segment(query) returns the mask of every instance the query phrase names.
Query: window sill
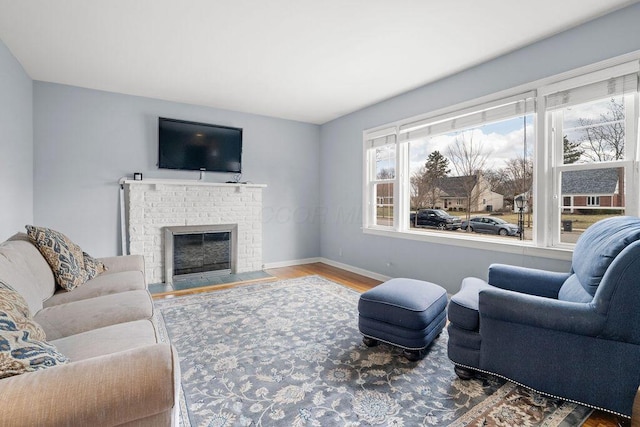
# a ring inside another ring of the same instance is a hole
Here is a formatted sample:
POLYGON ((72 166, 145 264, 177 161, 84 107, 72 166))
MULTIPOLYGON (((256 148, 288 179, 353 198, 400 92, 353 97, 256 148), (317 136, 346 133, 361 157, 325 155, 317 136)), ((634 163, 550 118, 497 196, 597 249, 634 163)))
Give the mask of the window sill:
POLYGON ((512 242, 506 241, 496 241, 495 239, 483 237, 480 235, 457 235, 453 232, 421 231, 396 231, 385 228, 378 228, 370 227, 362 230, 366 234, 420 241, 482 250, 486 250, 530 256, 554 259, 559 260, 570 261, 573 253, 572 249, 566 248, 546 248, 535 246, 530 242, 522 242, 516 239, 512 242))

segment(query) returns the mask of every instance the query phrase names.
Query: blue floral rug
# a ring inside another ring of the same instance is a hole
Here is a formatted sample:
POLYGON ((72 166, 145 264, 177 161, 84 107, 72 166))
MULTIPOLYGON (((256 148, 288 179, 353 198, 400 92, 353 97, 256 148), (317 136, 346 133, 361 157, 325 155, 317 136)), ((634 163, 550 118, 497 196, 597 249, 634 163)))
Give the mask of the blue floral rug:
POLYGON ((357 325, 358 292, 316 276, 302 278, 244 286, 202 294, 155 301, 157 322, 163 335, 177 348, 181 361, 183 395, 181 421, 184 426, 443 426, 564 426, 580 425, 591 411, 585 407, 545 397, 493 376, 485 376, 467 381, 458 380, 446 355, 446 330, 433 343, 424 359, 418 362, 408 362, 397 348, 385 345, 369 348, 363 345, 357 325))

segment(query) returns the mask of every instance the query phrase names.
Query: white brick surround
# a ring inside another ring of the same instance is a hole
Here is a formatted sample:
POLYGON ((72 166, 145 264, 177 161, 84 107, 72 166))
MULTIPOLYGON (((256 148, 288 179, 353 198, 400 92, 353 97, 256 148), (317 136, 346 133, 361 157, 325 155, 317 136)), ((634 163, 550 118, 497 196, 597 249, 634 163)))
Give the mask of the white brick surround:
POLYGON ((263 266, 262 259, 262 191, 265 185, 249 184, 225 184, 196 181, 158 180, 139 181, 127 180, 123 181, 126 197, 129 249, 129 253, 143 255, 145 259, 145 272, 147 283, 159 283, 164 281, 164 255, 163 228, 170 226, 233 224, 238 225, 237 242, 237 273, 261 270, 263 266))

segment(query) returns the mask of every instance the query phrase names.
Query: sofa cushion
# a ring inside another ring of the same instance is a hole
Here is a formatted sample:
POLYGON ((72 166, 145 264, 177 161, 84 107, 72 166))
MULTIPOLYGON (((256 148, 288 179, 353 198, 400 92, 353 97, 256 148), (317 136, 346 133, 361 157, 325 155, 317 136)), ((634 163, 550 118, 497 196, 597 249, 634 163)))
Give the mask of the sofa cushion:
POLYGON ((559 291, 558 298, 559 300, 582 303, 587 303, 593 301, 593 296, 589 294, 581 284, 576 274, 572 274, 563 284, 559 291))
POLYGON ((30 338, 38 340, 45 340, 46 336, 44 331, 38 324, 34 322, 28 306, 24 298, 12 288, 4 283, 0 282, 0 316, 3 321, 10 321, 14 323, 18 329, 29 333, 30 338))
POLYGON ((70 362, 67 358, 63 355, 52 345, 44 341, 44 332, 30 317, 26 303, 19 294, 12 289, 3 285, 0 289, 0 379, 70 362))
POLYGON ((136 290, 113 294, 66 303, 44 308, 34 315, 34 320, 40 324, 46 333, 47 339, 52 340, 88 331, 94 329, 121 323, 144 319, 150 319, 153 313, 153 304, 149 293, 145 290, 136 290))
POLYGON ((81 250, 81 248, 62 233, 43 227, 38 227, 27 225, 26 227, 28 236, 40 251, 49 264, 52 270, 57 283, 63 288, 67 290, 72 290, 101 272, 104 271, 104 265, 81 250))
POLYGON ((72 361, 77 361, 104 355, 123 351, 147 345, 154 344, 158 341, 153 323, 149 320, 140 320, 103 327, 51 341, 51 344, 55 345, 58 350, 72 361))
POLYGON ((70 292, 60 289, 50 298, 43 303, 44 308, 65 303, 117 293, 135 290, 145 290, 146 288, 144 277, 142 272, 136 271, 126 271, 114 273, 110 271, 106 274, 102 274, 86 282, 86 283, 70 292))

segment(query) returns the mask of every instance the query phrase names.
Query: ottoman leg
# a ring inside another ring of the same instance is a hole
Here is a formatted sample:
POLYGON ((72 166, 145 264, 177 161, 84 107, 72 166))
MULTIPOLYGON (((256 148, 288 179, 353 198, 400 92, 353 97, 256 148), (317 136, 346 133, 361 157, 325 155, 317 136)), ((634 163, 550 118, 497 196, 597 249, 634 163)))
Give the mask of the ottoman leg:
POLYGON ((368 347, 373 347, 378 345, 379 343, 377 340, 369 337, 364 336, 366 337, 363 337, 363 343, 368 347))
POLYGON ((403 349, 403 356, 408 360, 412 362, 414 362, 418 361, 423 358, 423 351, 421 350, 409 350, 405 349, 404 351, 403 349))

